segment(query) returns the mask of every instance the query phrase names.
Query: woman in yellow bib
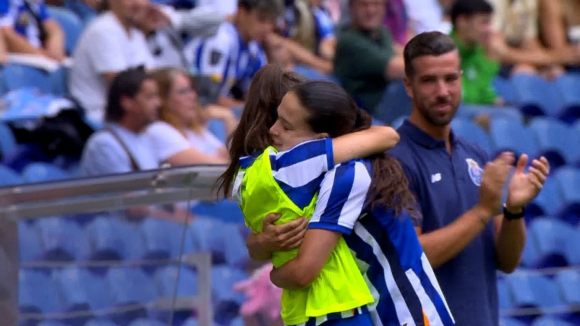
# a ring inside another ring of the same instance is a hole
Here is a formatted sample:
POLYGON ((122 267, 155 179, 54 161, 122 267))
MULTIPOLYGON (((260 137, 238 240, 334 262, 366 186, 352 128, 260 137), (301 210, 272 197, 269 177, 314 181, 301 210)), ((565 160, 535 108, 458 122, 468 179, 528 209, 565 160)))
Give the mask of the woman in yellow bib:
MULTIPOLYGON (((254 128, 248 130, 248 126, 262 126, 266 131, 275 121, 264 121, 264 117, 272 117, 286 91, 302 80, 291 74, 283 73, 277 66, 266 66, 258 72, 251 85, 247 102, 238 128, 233 135, 231 146, 232 163, 222 178, 222 188, 226 195, 231 186, 233 197, 239 202, 249 228, 255 233, 261 233, 264 216, 277 212, 282 216, 277 223, 285 223, 303 216, 310 217, 314 211, 318 189, 326 173, 336 164, 356 158, 382 152, 394 146, 398 140, 398 134, 390 127, 378 127, 331 140, 332 135, 346 132, 341 129, 326 128, 330 132, 306 134, 307 139, 315 139, 278 152, 276 143, 259 137, 268 134, 254 128)), ((373 298, 351 253, 343 239, 338 239, 337 244, 319 275, 309 286, 302 289, 284 290, 282 296, 282 317, 285 325, 371 325, 366 306, 373 302, 373 298)), ((273 252, 271 259, 274 267, 279 267, 296 256, 297 249, 290 251, 273 252)), ((327 126, 342 126, 338 122, 345 117, 340 114, 327 116, 327 126)))

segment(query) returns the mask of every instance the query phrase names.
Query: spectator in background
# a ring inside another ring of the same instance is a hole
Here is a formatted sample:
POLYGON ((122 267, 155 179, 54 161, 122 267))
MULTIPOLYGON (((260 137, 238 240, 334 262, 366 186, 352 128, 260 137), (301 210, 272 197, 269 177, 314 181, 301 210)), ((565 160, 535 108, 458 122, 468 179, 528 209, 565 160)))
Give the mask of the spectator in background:
POLYGON ((73 64, 69 77, 69 87, 71 94, 82 106, 86 111, 88 117, 98 122, 103 120, 106 96, 108 86, 120 71, 142 65, 148 68, 153 68, 155 61, 149 49, 143 33, 135 25, 145 13, 150 0, 108 0, 110 10, 95 18, 83 32, 73 53, 73 64))
POLYGON ((349 0, 349 9, 351 21, 350 25, 343 28, 339 33, 334 63, 334 73, 346 90, 372 114, 380 101, 390 80, 402 78, 404 73, 404 63, 402 55, 396 54, 393 48, 393 39, 387 28, 383 26, 383 20, 385 16, 385 0, 349 0))
POLYGON ((576 0, 540 0, 539 5, 539 20, 541 40, 546 47, 553 50, 565 51, 571 45, 580 46, 580 1, 576 0))
POLYGON ((254 75, 267 61, 264 51, 259 43, 264 41, 268 35, 273 31, 276 21, 282 10, 282 4, 276 0, 239 0, 237 11, 233 18, 233 23, 227 22, 222 24, 218 32, 214 37, 206 38, 199 38, 192 41, 186 47, 186 55, 196 75, 208 76, 215 82, 221 83, 221 92, 218 104, 228 107, 234 107, 242 105, 247 90, 254 75))
POLYGON ((502 100, 497 94, 493 86, 493 80, 499 71, 499 63, 489 58, 485 52, 485 48, 488 44, 492 35, 491 23, 493 11, 492 7, 486 0, 456 0, 451 10, 451 17, 453 28, 450 36, 454 39, 458 49, 461 60, 463 97, 463 102, 470 104, 480 104, 484 105, 495 104, 503 104, 502 100))
POLYGON ((105 117, 106 125, 104 129, 92 135, 87 142, 81 160, 81 169, 85 175, 92 176, 108 174, 123 173, 134 171, 155 169, 159 167, 154 151, 149 140, 144 134, 147 127, 156 120, 161 103, 157 83, 142 67, 127 70, 117 74, 112 83, 108 95, 105 117))
POLYGON ((225 164, 229 162, 229 155, 224 143, 208 130, 206 122, 210 119, 218 119, 223 121, 228 135, 237 127, 237 120, 232 111, 228 108, 210 105, 203 108, 199 105, 197 96, 189 76, 184 71, 173 68, 158 70, 153 75, 159 87, 162 103, 159 113, 159 119, 148 127, 146 133, 150 140, 154 151, 157 155, 159 164, 168 163, 173 166, 200 164, 225 164))
POLYGON ((499 0, 490 0, 494 9, 493 24, 494 33, 488 49, 489 53, 501 62, 502 66, 501 75, 507 77, 517 73, 540 74, 549 79, 553 79, 564 72, 563 65, 580 63, 580 47, 569 46, 559 49, 549 49, 544 47, 539 40, 538 22, 539 24, 538 0, 515 0, 511 1, 499 0))
POLYGON ((459 53, 453 39, 439 32, 430 32, 417 35, 407 45, 404 51, 406 76, 405 85, 414 105, 411 115, 398 130, 402 140, 389 153, 398 159, 402 165, 418 202, 418 208, 423 218, 415 221, 421 244, 433 268, 455 319, 456 325, 499 326, 499 309, 496 280, 497 269, 510 274, 519 265, 526 238, 525 224, 523 219, 525 206, 538 195, 549 172, 549 163, 544 157, 532 160, 529 173, 523 172, 529 160, 525 153, 520 156, 511 180, 507 181, 515 160, 512 153, 502 153, 495 161, 489 161, 488 155, 478 146, 455 135, 450 126, 461 100, 461 73, 459 53), (503 189, 507 182, 507 198, 501 214, 503 189))
POLYGON ((0 0, 0 25, 2 28, 2 32, 9 53, 14 53, 35 54, 45 56, 54 60, 61 61, 66 58, 65 49, 64 34, 61 28, 56 21, 49 16, 46 5, 43 0, 0 0))

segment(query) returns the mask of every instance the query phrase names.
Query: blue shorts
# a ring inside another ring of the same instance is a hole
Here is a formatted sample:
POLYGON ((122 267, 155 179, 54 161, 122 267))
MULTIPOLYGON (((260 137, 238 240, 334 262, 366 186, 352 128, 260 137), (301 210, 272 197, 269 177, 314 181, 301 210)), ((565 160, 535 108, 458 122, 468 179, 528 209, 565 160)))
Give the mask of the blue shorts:
POLYGON ((321 326, 373 326, 373 324, 369 314, 364 312, 363 314, 359 314, 349 318, 339 319, 330 320, 320 325, 321 326))

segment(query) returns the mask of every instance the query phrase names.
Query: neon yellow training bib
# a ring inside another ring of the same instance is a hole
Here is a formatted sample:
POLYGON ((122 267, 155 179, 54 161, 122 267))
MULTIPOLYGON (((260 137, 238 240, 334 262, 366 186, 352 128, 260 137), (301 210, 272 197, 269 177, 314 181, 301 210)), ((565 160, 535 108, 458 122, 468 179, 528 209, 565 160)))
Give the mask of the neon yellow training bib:
MULTIPOLYGON (((348 246, 342 236, 319 275, 309 287, 298 290, 283 290, 281 302, 282 308, 282 319, 286 325, 294 325, 304 323, 311 317, 318 317, 333 313, 347 311, 370 304, 374 301, 366 283, 348 246)), ((247 169, 238 171, 237 181, 242 183, 239 186, 240 207, 245 217, 246 225, 255 233, 261 233, 263 218, 270 213, 280 213, 281 217, 276 224, 283 224, 302 216, 312 218, 317 197, 316 195, 305 209, 301 209, 292 202, 279 186, 272 174, 269 152, 274 147, 268 147, 247 169)), ((272 260, 274 267, 278 268, 296 256, 299 249, 290 251, 273 253, 272 260)))

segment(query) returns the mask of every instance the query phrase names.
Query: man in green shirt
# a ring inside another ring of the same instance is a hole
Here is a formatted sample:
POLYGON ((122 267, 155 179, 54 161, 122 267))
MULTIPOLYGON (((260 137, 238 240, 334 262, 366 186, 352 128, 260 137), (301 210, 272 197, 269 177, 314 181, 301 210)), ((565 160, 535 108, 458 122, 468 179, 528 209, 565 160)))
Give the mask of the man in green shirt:
POLYGON ((502 104, 502 100, 497 94, 493 86, 493 79, 499 73, 500 64, 488 57, 485 51, 485 46, 490 40, 492 36, 492 23, 493 8, 489 3, 484 0, 456 0, 451 10, 451 18, 453 26, 453 30, 450 35, 456 42, 460 55, 463 74, 463 102, 469 104, 478 104, 483 105, 498 104, 502 104))
POLYGON ((365 108, 371 113, 375 113, 375 108, 380 101, 390 80, 402 78, 404 74, 404 61, 401 54, 396 54, 393 49, 393 42, 391 34, 382 24, 385 13, 385 0, 349 0, 349 12, 351 19, 351 24, 343 28, 339 33, 335 52, 334 67, 334 74, 349 93, 362 103, 365 108))

